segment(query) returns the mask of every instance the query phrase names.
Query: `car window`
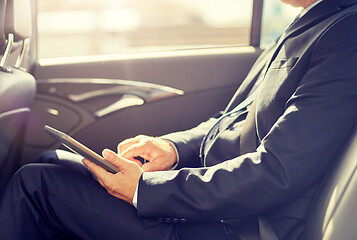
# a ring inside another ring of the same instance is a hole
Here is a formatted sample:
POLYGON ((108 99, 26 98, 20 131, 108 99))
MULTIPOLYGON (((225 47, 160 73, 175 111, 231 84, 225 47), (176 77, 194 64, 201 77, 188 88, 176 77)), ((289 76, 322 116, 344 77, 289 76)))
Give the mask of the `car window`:
POLYGON ((250 40, 250 30, 253 0, 128 0, 38 0, 38 58, 45 58, 99 55, 168 50, 233 45, 248 45, 250 40))
POLYGON ((263 49, 272 42, 276 40, 289 25, 294 19, 302 9, 300 8, 295 8, 287 4, 283 4, 281 0, 264 0, 262 22, 261 46, 263 49))

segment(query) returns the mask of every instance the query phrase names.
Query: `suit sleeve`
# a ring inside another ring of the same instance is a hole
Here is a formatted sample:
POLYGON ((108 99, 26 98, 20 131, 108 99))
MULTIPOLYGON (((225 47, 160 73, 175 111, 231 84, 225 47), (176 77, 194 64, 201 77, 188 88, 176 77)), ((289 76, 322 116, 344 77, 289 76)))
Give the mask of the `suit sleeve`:
POLYGON ((173 133, 162 136, 161 138, 169 140, 175 145, 178 152, 179 158, 179 162, 175 169, 180 169, 184 167, 200 167, 201 165, 199 154, 200 146, 203 139, 205 135, 209 130, 213 126, 217 120, 217 118, 211 118, 207 121, 202 123, 196 127, 192 129, 186 131, 178 132, 173 133))
MULTIPOLYGON (((357 23, 357 14, 345 18, 337 23, 321 36, 314 47, 310 60, 310 65, 295 92, 286 103, 284 112, 263 138, 257 151, 224 161, 217 165, 211 167, 193 168, 184 168, 180 170, 164 172, 152 172, 144 173, 139 183, 138 202, 138 213, 140 217, 147 217, 151 218, 168 217, 184 218, 192 222, 239 218, 266 210, 292 199, 308 189, 322 177, 332 163, 342 145, 355 127, 357 118, 357 73, 355 63, 357 56, 357 31, 350 28, 357 23)), ((179 144, 186 144, 183 137, 179 144)))

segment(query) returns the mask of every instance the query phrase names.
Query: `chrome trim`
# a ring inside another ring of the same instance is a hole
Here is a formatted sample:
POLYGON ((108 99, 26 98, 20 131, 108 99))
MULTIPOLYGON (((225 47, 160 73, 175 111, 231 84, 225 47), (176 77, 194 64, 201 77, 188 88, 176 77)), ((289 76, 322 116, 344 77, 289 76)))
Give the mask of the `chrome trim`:
POLYGON ((20 68, 22 64, 25 54, 29 48, 30 44, 30 39, 28 38, 23 40, 23 45, 20 53, 14 66, 16 68, 20 68))
POLYGON ((124 94, 126 95, 123 95, 121 99, 120 99, 116 102, 112 104, 111 105, 99 110, 94 113, 94 116, 98 118, 105 116, 112 113, 132 106, 136 106, 143 105, 145 101, 141 98, 140 97, 129 94, 124 94))
POLYGON ((12 49, 13 44, 14 40, 14 35, 11 33, 9 33, 8 36, 8 40, 5 51, 0 61, 0 69, 7 72, 10 71, 6 68, 6 64, 12 49))
POLYGON ((89 63, 100 63, 121 61, 142 59, 157 59, 166 58, 189 57, 205 56, 222 55, 229 55, 238 54, 253 53, 257 52, 255 48, 251 46, 241 45, 234 46, 213 47, 176 50, 166 51, 151 52, 141 53, 133 53, 113 55, 84 56, 80 57, 72 57, 50 58, 39 59, 39 65, 43 67, 49 66, 62 65, 78 64, 89 63))
POLYGON ((132 86, 120 86, 116 87, 89 91, 84 93, 78 94, 69 94, 67 97, 74 102, 80 102, 95 98, 100 97, 111 95, 115 95, 130 94, 141 98, 146 102, 150 102, 172 96, 181 95, 170 91, 166 91, 161 89, 157 89, 132 86))
POLYGON ((138 81, 129 80, 113 79, 88 78, 52 78, 54 79, 38 80, 37 79, 37 84, 58 84, 62 83, 83 84, 94 84, 115 85, 123 85, 136 87, 143 88, 147 88, 156 89, 172 93, 176 95, 184 95, 184 91, 174 88, 157 84, 150 83, 138 81))

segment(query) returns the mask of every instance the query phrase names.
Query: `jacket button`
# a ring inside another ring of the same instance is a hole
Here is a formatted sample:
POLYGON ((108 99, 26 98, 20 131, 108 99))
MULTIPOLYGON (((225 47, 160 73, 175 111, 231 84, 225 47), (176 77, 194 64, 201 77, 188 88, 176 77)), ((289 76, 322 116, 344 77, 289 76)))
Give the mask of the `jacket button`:
POLYGON ((183 223, 187 222, 187 219, 180 219, 180 222, 183 223))
POLYGON ((177 218, 174 218, 173 221, 175 223, 179 223, 181 221, 177 218))
POLYGON ((166 218, 165 221, 167 223, 171 223, 172 221, 172 219, 170 218, 166 218))

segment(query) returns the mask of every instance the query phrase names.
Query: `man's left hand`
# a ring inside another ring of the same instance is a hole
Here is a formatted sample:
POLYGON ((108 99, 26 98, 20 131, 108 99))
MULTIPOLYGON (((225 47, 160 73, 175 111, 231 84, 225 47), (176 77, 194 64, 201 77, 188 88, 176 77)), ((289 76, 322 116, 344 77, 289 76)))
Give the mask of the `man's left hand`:
POLYGON ((132 161, 127 160, 119 156, 111 150, 105 149, 102 154, 105 159, 110 162, 118 168, 120 172, 113 174, 107 171, 101 167, 92 162, 87 159, 83 159, 83 163, 96 176, 98 181, 107 191, 110 194, 131 204, 132 204, 133 199, 137 185, 143 172, 142 168, 139 165, 132 161))

